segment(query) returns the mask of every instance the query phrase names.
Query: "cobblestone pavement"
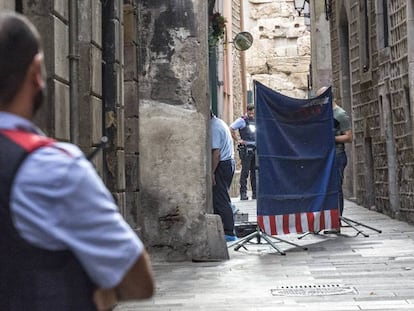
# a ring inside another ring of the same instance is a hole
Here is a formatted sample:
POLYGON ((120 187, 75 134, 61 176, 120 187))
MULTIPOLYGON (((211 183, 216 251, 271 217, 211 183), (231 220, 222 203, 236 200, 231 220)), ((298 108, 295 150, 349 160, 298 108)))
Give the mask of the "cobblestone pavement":
MULTIPOLYGON (((370 237, 365 237, 349 226, 341 228, 341 234, 310 234, 298 240, 298 235, 281 236, 282 238, 308 248, 307 250, 281 242, 276 242, 277 247, 286 252, 286 256, 282 256, 266 243, 257 244, 256 239, 237 251, 229 248, 230 260, 221 262, 206 262, 202 263, 186 262, 175 263, 161 262, 154 262, 157 292, 153 299, 142 302, 123 303, 116 307, 115 311, 150 310, 188 311, 193 310, 244 311, 305 311, 401 310, 414 310, 414 226, 390 218, 382 214, 371 211, 346 200, 344 216, 383 231, 380 233, 362 226, 357 227, 370 237)), ((249 215, 249 221, 254 221, 256 213, 256 201, 234 201, 234 202, 239 211, 249 215)))

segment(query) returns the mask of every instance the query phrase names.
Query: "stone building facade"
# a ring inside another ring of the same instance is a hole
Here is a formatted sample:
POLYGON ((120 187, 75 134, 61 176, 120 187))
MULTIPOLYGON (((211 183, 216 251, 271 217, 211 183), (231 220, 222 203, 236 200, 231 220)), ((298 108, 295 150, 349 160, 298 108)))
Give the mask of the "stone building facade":
POLYGON ((414 138, 413 134, 414 120, 414 7, 413 1, 397 0, 331 0, 330 25, 333 87, 334 95, 345 109, 349 111, 352 117, 354 140, 350 151, 353 157, 352 165, 349 169, 351 173, 345 186, 348 196, 354 196, 359 203, 367 207, 374 207, 381 212, 414 222, 414 138))
POLYGON ((252 33, 254 38, 253 46, 246 53, 247 68, 249 85, 251 91, 253 87, 253 80, 256 80, 273 89, 285 95, 296 98, 308 98, 309 85, 310 45, 310 32, 305 24, 303 15, 299 17, 297 12, 294 8, 294 1, 286 0, 248 0, 248 7, 249 17, 246 16, 246 29, 252 33))
POLYGON ((139 36, 138 78, 139 84, 139 138, 141 207, 144 213, 143 231, 150 245, 166 251, 168 258, 176 260, 195 259, 212 257, 210 253, 217 246, 225 247, 223 237, 214 236, 222 226, 219 216, 207 214, 212 212, 211 201, 211 152, 209 132, 209 110, 210 106, 208 82, 208 2, 201 0, 186 0, 184 1, 137 1, 139 36), (211 238, 210 234, 217 238, 211 238))
MULTIPOLYGON (((254 103, 253 94, 253 81, 256 80, 277 91, 295 98, 307 98, 309 91, 310 33, 304 22, 304 17, 298 15, 294 8, 293 0, 233 0, 233 7, 232 12, 233 16, 240 16, 241 23, 233 23, 233 37, 240 31, 249 31, 253 36, 253 44, 248 50, 241 52, 233 48, 234 58, 233 95, 233 118, 230 122, 246 112, 247 103, 254 103), (247 92, 251 94, 247 99, 247 92)), ((236 151, 236 169, 231 188, 231 195, 235 197, 239 196, 239 183, 241 164, 236 151)))
POLYGON ((331 43, 329 25, 329 19, 326 18, 324 1, 314 0, 309 0, 310 14, 309 18, 310 20, 311 44, 311 76, 310 80, 311 94, 315 95, 318 89, 325 86, 330 86, 332 83, 332 73, 331 50, 331 43))
POLYGON ((96 0, 71 1, 61 0, 0 0, 0 9, 10 9, 23 13, 36 25, 42 34, 48 77, 48 99, 35 120, 47 134, 60 140, 74 142, 87 154, 100 146, 102 135, 108 136, 109 141, 92 161, 113 195, 123 216, 144 241, 149 250, 171 260, 208 259, 227 259, 228 255, 219 216, 211 214, 211 158, 209 128, 209 106, 207 17, 208 3, 203 0, 157 1, 117 0, 110 1, 96 0))
POLYGON ((244 78, 246 74, 245 69, 245 52, 237 50, 233 41, 236 36, 239 32, 244 31, 243 0, 216 0, 218 1, 209 1, 215 5, 208 14, 220 13, 226 20, 223 38, 218 42, 216 46, 210 47, 210 52, 215 54, 211 66, 215 66, 217 71, 216 74, 217 79, 215 87, 211 91, 216 91, 217 103, 212 104, 213 107, 217 106, 216 114, 228 124, 232 123, 235 118, 240 116, 246 109, 246 84, 244 78))
MULTIPOLYGON (((247 107, 246 82, 245 77, 246 73, 245 66, 245 57, 246 51, 241 51, 237 50, 234 46, 230 45, 229 48, 229 52, 233 54, 233 59, 234 59, 232 67, 233 73, 233 77, 232 81, 233 85, 233 110, 232 121, 241 116, 247 107)), ((246 30, 244 26, 244 14, 243 9, 244 5, 243 0, 232 0, 232 24, 231 41, 233 41, 237 34, 242 31, 246 30)))

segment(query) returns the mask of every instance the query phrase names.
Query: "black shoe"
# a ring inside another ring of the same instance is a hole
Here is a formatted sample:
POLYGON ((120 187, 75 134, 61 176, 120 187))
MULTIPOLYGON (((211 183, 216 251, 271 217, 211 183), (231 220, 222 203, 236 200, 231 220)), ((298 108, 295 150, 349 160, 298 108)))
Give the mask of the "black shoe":
POLYGON ((248 196, 245 194, 241 194, 240 199, 241 200, 248 200, 248 196))
POLYGON ((252 199, 255 200, 256 199, 256 195, 255 192, 252 196, 252 199))

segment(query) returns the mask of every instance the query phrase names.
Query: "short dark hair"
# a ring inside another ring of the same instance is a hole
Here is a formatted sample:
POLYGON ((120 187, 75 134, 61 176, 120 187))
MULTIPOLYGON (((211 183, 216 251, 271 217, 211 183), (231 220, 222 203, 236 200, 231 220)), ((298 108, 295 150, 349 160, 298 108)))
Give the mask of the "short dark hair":
POLYGON ((18 13, 11 11, 2 11, 0 14, 0 107, 4 106, 11 102, 20 89, 25 78, 28 69, 33 60, 34 56, 41 51, 40 35, 33 24, 25 17, 18 13))
POLYGON ((255 109, 255 106, 253 104, 249 104, 247 107, 247 111, 251 111, 255 109))

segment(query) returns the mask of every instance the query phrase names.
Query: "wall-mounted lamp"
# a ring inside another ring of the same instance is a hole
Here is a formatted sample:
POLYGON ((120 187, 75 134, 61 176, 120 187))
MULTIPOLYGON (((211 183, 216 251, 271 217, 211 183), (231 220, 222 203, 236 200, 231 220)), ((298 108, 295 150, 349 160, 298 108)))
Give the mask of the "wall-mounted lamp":
MULTIPOLYGON (((309 5, 310 0, 294 0, 294 7, 296 11, 297 11, 299 16, 302 16, 302 13, 305 18, 310 18, 309 7, 310 3, 309 5)), ((325 12, 325 17, 327 21, 331 18, 332 10, 332 0, 324 0, 325 12)))
POLYGON ((302 16, 302 11, 303 13, 304 11, 303 16, 308 18, 310 17, 309 8, 309 0, 294 0, 294 7, 296 11, 297 11, 299 16, 302 16))

